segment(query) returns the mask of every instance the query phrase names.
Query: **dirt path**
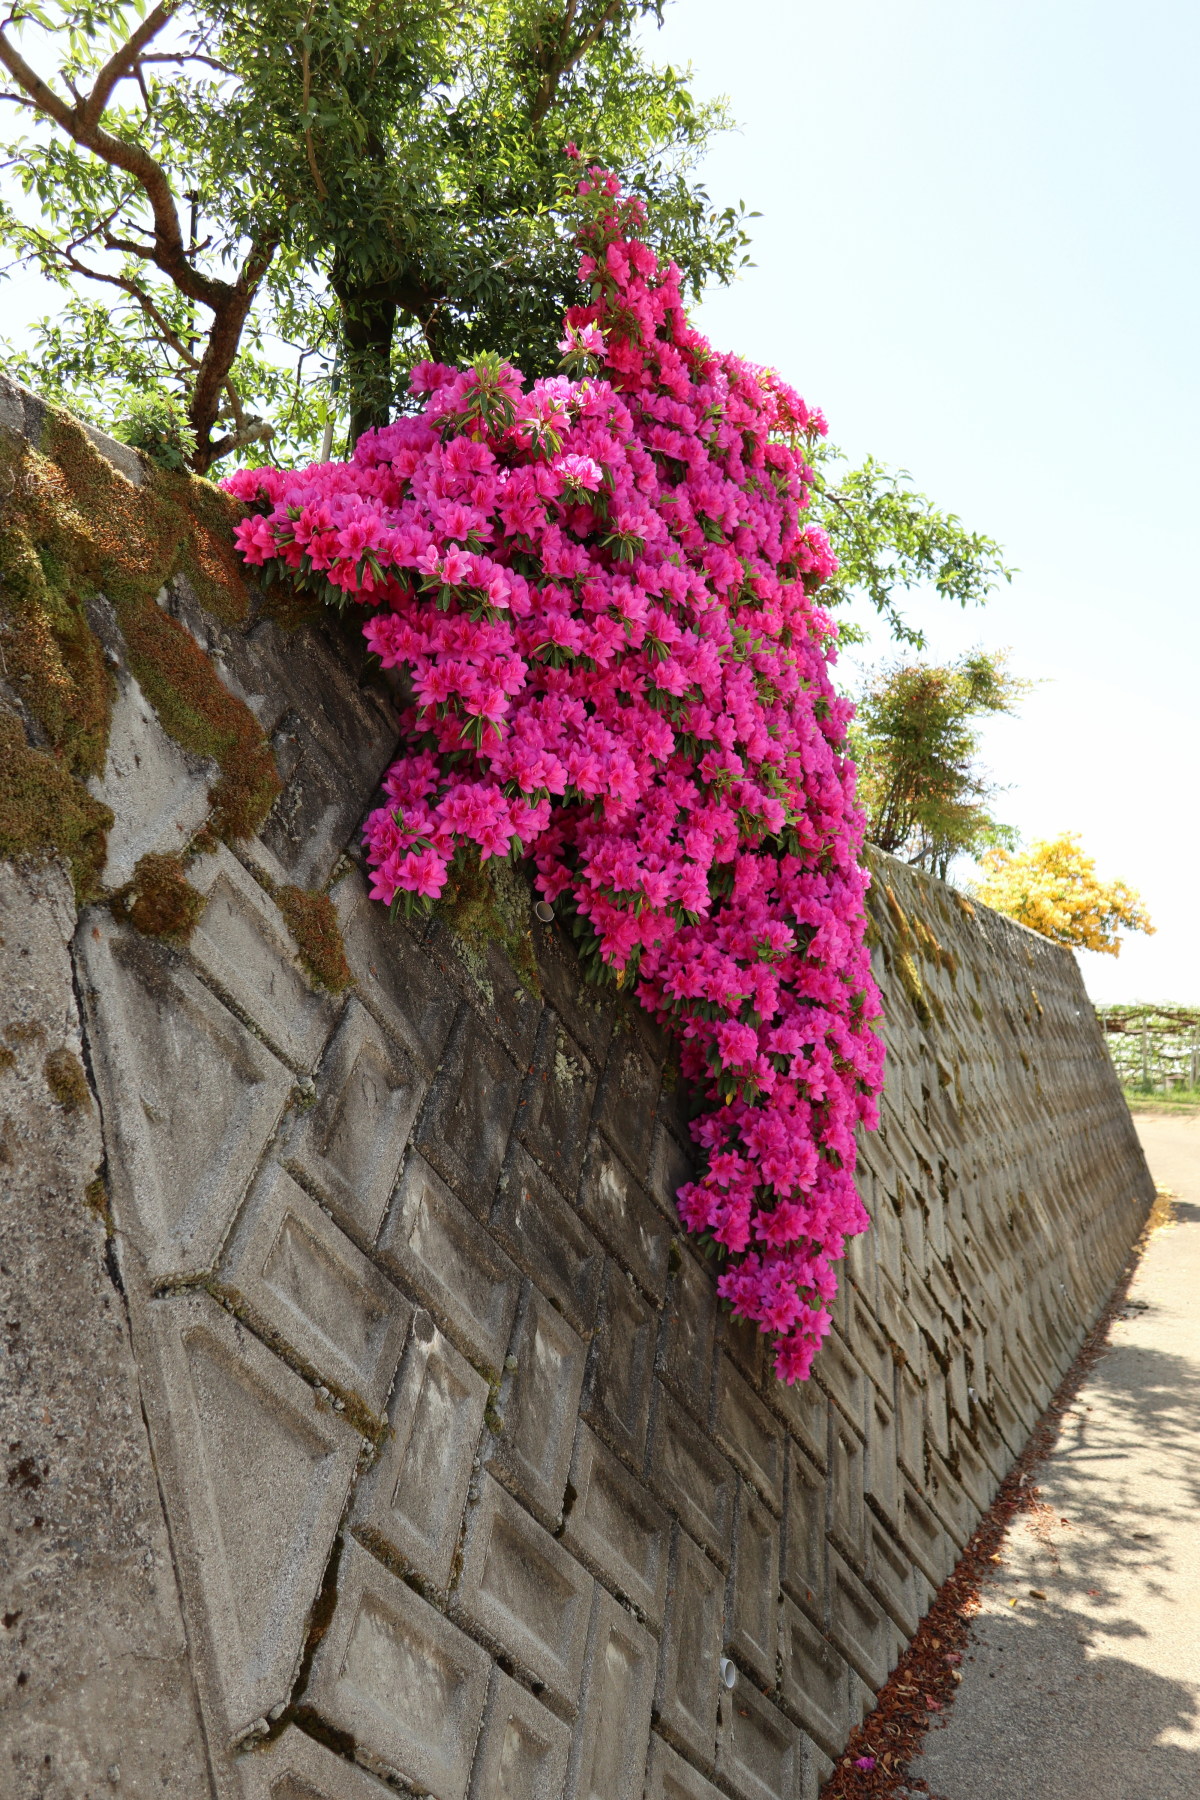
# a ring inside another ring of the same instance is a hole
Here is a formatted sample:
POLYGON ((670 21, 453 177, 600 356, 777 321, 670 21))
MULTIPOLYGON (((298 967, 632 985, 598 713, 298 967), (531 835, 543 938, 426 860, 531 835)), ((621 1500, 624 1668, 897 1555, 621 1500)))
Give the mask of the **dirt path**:
POLYGON ((1011 1525, 971 1634, 956 1703, 932 1730, 910 1772, 947 1800, 1197 1800, 1200 1795, 1200 1118, 1142 1115, 1136 1121, 1155 1180, 1175 1194, 1174 1221, 1153 1234, 1109 1342, 1070 1408, 1057 1448, 1036 1476, 1043 1504, 1011 1525))

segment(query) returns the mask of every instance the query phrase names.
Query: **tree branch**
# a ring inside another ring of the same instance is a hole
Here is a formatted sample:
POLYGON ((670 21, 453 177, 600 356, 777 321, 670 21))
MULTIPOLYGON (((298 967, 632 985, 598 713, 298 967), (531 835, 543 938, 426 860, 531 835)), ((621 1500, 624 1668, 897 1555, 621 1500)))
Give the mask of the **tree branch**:
POLYGON ((530 110, 530 124, 533 131, 538 130, 554 101, 560 82, 597 44, 622 10, 623 0, 609 0, 593 28, 582 33, 572 48, 565 48, 564 41, 568 36, 577 10, 576 0, 568 0, 558 39, 558 52, 543 59, 543 77, 538 93, 530 110))

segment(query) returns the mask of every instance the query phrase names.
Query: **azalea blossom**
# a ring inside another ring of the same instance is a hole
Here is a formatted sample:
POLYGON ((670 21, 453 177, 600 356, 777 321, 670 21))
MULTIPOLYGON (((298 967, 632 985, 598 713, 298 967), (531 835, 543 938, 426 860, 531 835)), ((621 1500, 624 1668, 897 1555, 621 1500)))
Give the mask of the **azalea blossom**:
POLYGON ((581 182, 581 279, 591 296, 564 319, 564 373, 532 382, 496 357, 462 371, 427 362, 413 370, 409 389, 422 410, 360 437, 350 463, 240 472, 224 484, 251 509, 235 531, 246 562, 334 600, 363 606, 368 646, 407 679, 402 751, 364 828, 374 899, 412 904, 435 900, 463 855, 525 857, 541 897, 568 904, 587 945, 673 1035, 683 1076, 704 1104, 692 1127, 702 1166, 677 1195, 681 1220, 720 1256, 720 1297, 771 1337, 781 1380, 804 1379, 825 1334, 845 1240, 869 1224, 854 1182, 857 1129, 875 1125, 884 1053, 872 1026, 880 1011, 865 942, 862 824, 844 739, 851 710, 830 686, 837 634, 819 605, 819 586, 837 567, 825 535, 805 517, 823 416, 771 372, 715 351, 686 318, 677 267, 661 268, 640 234, 645 210, 603 170, 589 169, 581 182))

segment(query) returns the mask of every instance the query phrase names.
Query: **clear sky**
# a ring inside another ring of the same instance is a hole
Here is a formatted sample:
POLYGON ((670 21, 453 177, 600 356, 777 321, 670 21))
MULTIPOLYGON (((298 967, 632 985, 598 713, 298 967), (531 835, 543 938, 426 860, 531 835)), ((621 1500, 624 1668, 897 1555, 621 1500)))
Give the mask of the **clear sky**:
POLYGON ((1002 543, 1021 573, 982 610, 966 615, 930 599, 916 609, 939 659, 978 644, 1011 647, 1014 670, 1041 682, 1017 719, 997 721, 986 732, 986 761, 1009 790, 997 810, 1028 837, 1077 828, 1104 873, 1141 888, 1159 932, 1127 941, 1120 957, 1082 957, 1093 998, 1200 1001, 1200 862, 1196 826, 1200 657, 1197 560, 1200 220, 1195 191, 1200 170, 1200 8, 1175 0, 1144 0, 1136 10, 1111 0, 771 0, 675 0, 655 41, 660 58, 692 65, 698 94, 727 93, 741 130, 718 143, 704 171, 713 198, 756 207, 754 268, 704 302, 699 321, 715 343, 776 367, 829 416, 834 441, 909 468, 926 492, 1002 543))
MULTIPOLYGON (((1017 719, 996 721, 986 731, 986 761, 1008 791, 997 810, 1027 837, 1076 828, 1105 873, 1141 888, 1159 933, 1128 940, 1120 958, 1082 957, 1093 998, 1200 1001, 1200 860, 1195 823, 1200 616, 1195 552, 1200 336, 1197 332, 1200 9, 1181 0, 986 0, 674 0, 652 45, 661 59, 692 64, 699 94, 727 94, 741 129, 718 142, 704 171, 713 198, 757 207, 753 268, 704 303, 699 320, 716 344, 773 365, 828 414, 836 442, 906 467, 937 501, 1001 541, 1020 575, 983 610, 964 615, 931 598, 913 605, 939 659, 977 644, 1011 648, 1014 670, 1040 682, 1017 719)), ((24 281, 0 286, 1 330, 13 331, 54 295, 24 281)))

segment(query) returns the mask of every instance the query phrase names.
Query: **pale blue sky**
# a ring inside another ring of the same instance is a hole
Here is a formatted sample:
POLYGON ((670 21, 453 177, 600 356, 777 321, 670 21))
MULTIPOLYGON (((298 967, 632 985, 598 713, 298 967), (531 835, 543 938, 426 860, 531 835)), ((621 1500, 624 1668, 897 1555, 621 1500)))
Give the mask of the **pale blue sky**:
MULTIPOLYGON (((1128 941, 1120 959, 1082 958, 1094 998, 1200 1000, 1200 858, 1194 829, 1200 634, 1195 550, 1200 353, 1197 329, 1200 10, 1179 0, 1144 0, 1136 12, 1111 0, 841 0, 818 7, 809 0, 675 0, 654 46, 659 57, 693 64, 698 93, 727 93, 741 128, 717 144, 704 171, 713 197, 756 207, 754 269, 704 303, 699 320, 717 345, 774 365, 828 416, 837 442, 905 466, 938 501, 1002 541, 1021 574, 981 612, 963 615, 929 599, 914 606, 940 658, 977 644, 1011 647, 1015 670, 1041 682, 1016 721, 996 721, 985 738, 994 776, 1011 786, 999 810, 1027 836, 1078 828, 1103 871, 1141 887, 1160 931, 1128 941)), ((13 331, 54 294, 24 281, 0 286, 1 329, 13 331)))
POLYGON ((937 500, 1002 541, 1021 574, 982 611, 965 615, 929 600, 918 611, 938 657, 978 644, 1011 647, 1015 669, 1043 681, 1015 720, 989 728, 986 755, 996 778, 1012 785, 999 810, 1028 836, 1078 828, 1104 871, 1141 887, 1160 930, 1153 939, 1129 939, 1120 958, 1082 958, 1094 998, 1200 1000, 1200 865, 1195 832, 1200 617, 1196 555, 1200 341, 1197 322, 1200 8, 1159 0, 1133 9, 1104 0, 842 0, 818 7, 808 0, 676 0, 656 41, 659 56, 692 64, 699 94, 727 93, 742 129, 717 145, 704 172, 714 198, 756 206, 754 269, 704 303, 699 320, 714 342, 775 366, 828 414, 835 441, 906 466, 937 500))

